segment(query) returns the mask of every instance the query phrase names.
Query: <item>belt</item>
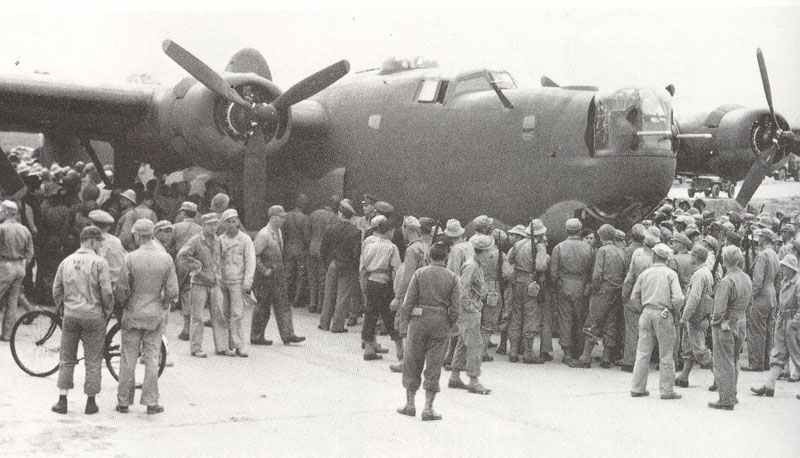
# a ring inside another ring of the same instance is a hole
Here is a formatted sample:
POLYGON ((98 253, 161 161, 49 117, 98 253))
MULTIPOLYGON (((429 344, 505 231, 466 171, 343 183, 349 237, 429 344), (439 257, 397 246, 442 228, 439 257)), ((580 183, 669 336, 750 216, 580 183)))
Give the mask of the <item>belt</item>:
POLYGON ((10 258, 0 258, 0 262, 5 262, 10 263, 17 262, 21 262, 25 261, 25 258, 12 259, 10 258))
POLYGON ((649 304, 645 304, 644 307, 646 309, 656 310, 659 311, 663 311, 665 308, 671 311, 672 310, 670 307, 666 307, 658 305, 649 304))

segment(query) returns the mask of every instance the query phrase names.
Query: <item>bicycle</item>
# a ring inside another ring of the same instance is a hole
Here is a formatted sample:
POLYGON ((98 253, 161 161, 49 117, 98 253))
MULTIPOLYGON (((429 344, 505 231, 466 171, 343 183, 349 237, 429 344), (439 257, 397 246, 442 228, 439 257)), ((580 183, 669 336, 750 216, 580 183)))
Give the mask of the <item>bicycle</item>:
MULTIPOLYGON (((38 377, 46 377, 58 371, 60 364, 60 352, 62 319, 60 315, 50 310, 39 309, 24 313, 15 323, 11 333, 10 344, 11 353, 16 364, 27 374, 38 377)), ((121 326, 117 320, 106 332, 104 342, 104 358, 107 369, 115 380, 119 380, 119 367, 121 359, 121 326)), ((167 354, 166 342, 162 336, 158 374, 160 378, 166 366, 167 354)), ((137 374, 136 379, 143 380, 143 374, 137 374)), ((76 360, 83 360, 82 356, 76 360)))

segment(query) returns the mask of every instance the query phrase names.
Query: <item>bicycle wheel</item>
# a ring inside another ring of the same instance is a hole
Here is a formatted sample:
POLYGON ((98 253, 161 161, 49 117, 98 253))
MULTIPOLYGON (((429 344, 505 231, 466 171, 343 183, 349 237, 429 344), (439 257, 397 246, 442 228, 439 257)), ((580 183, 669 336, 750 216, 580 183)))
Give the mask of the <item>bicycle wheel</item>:
POLYGON ((23 314, 15 323, 11 334, 10 345, 12 356, 15 362, 23 371, 32 376, 45 377, 54 373, 59 369, 60 361, 61 329, 62 322, 59 316, 53 312, 46 310, 35 310, 23 314))
MULTIPOLYGON (((106 333, 105 346, 105 359, 106 365, 113 378, 118 381, 121 361, 121 338, 120 325, 117 321, 106 333)), ((159 378, 165 369, 167 352, 166 345, 162 336, 158 372, 159 378)), ((141 382, 144 378, 144 365, 140 363, 136 363, 135 380, 141 382)), ((137 383, 136 388, 141 388, 141 383, 137 383)))

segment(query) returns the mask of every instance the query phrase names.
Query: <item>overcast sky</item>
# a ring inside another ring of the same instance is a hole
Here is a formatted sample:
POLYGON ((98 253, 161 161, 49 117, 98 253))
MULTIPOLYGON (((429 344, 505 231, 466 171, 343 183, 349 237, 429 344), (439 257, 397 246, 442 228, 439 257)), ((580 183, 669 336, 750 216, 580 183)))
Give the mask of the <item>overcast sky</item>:
POLYGON ((263 52, 272 70, 275 81, 284 89, 299 79, 336 60, 346 57, 354 70, 378 66, 386 57, 423 55, 437 60, 448 69, 458 70, 482 67, 508 69, 523 86, 537 86, 542 73, 563 84, 592 84, 608 90, 626 85, 663 86, 672 82, 677 88, 676 109, 682 112, 710 109, 727 102, 757 107, 766 106, 755 57, 756 47, 762 47, 769 69, 776 109, 785 114, 793 126, 800 126, 800 6, 774 6, 754 8, 716 6, 700 8, 679 7, 637 9, 623 3, 610 8, 581 8, 568 1, 563 9, 523 9, 521 3, 494 1, 463 8, 456 4, 408 1, 402 9, 373 9, 374 2, 337 2, 335 8, 313 9, 305 1, 282 7, 282 11, 265 9, 262 2, 229 8, 227 2, 179 2, 168 6, 142 0, 134 7, 113 11, 101 8, 26 8, 17 12, 4 9, 0 31, 0 73, 46 71, 57 77, 90 82, 122 83, 129 74, 148 73, 161 82, 172 83, 185 74, 161 52, 161 40, 171 38, 220 71, 232 54, 241 47, 255 47, 263 52), (440 5, 434 10, 425 3, 440 5))

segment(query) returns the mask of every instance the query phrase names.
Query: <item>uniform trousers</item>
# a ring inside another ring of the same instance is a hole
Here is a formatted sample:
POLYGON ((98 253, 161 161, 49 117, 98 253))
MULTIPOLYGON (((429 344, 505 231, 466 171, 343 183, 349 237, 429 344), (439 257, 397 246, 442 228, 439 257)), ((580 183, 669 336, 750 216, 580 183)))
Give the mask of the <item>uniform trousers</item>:
POLYGON ((699 320, 693 320, 686 323, 684 327, 684 335, 681 344, 681 355, 684 360, 692 360, 698 364, 707 364, 711 357, 710 352, 706 346, 705 338, 708 327, 708 319, 704 318, 699 320))
POLYGON ((460 327, 463 328, 456 344, 452 362, 452 371, 466 371, 468 376, 475 379, 481 375, 481 366, 484 343, 481 333, 481 319, 480 312, 463 312, 459 318, 460 327))
POLYGON ((158 374, 160 358, 160 351, 164 326, 162 322, 157 328, 152 330, 133 328, 121 330, 122 343, 118 391, 118 406, 128 406, 133 403, 134 392, 136 384, 135 377, 135 368, 141 352, 141 358, 145 366, 145 372, 140 400, 140 404, 148 406, 157 405, 159 400, 158 379, 158 374))
POLYGON ((549 290, 545 286, 538 296, 537 302, 541 310, 541 315, 540 350, 544 353, 553 353, 552 336, 552 332, 554 324, 554 307, 555 305, 552 300, 552 295, 546 292, 549 290))
POLYGON ((358 271, 351 269, 342 268, 332 262, 334 271, 331 279, 334 287, 331 291, 332 297, 330 301, 326 299, 320 322, 321 327, 335 331, 340 331, 345 329, 345 323, 349 314, 359 306, 356 304, 361 302, 361 294, 358 277, 358 271))
POLYGON ((319 312, 322 308, 324 302, 325 290, 325 278, 327 269, 321 257, 309 254, 307 271, 309 286, 309 310, 319 312))
POLYGON ((202 352, 203 344, 204 325, 203 310, 208 306, 211 316, 213 340, 216 352, 224 351, 228 349, 229 340, 226 327, 219 320, 224 320, 224 316, 220 319, 222 303, 222 294, 219 286, 206 286, 198 284, 192 284, 189 296, 190 320, 190 353, 202 352))
POLYGON ((220 334, 229 336, 229 349, 245 349, 243 325, 244 309, 244 301, 242 287, 241 283, 221 285, 222 305, 219 323, 222 326, 220 334))
POLYGON ((22 283, 25 276, 26 260, 0 260, 0 307, 5 309, 0 336, 4 339, 10 339, 11 333, 17 317, 18 303, 22 288, 22 283))
POLYGON ((421 316, 412 316, 408 325, 408 332, 405 344, 405 351, 403 365, 403 386, 409 391, 417 392, 421 384, 426 391, 436 392, 440 391, 439 381, 448 337, 449 324, 446 310, 429 307, 424 307, 421 316), (424 383, 421 382, 424 374, 424 383))
POLYGON ((270 318, 271 311, 274 311, 280 337, 285 342, 294 335, 291 307, 288 302, 284 273, 280 271, 274 271, 268 278, 258 273, 254 280, 254 290, 257 302, 253 312, 251 327, 251 340, 258 340, 264 338, 265 330, 270 318))
POLYGON ((666 318, 662 317, 662 310, 652 307, 646 306, 639 317, 639 336, 636 359, 633 371, 632 392, 641 393, 646 392, 648 375, 650 368, 650 359, 657 340, 659 353, 659 388, 661 396, 673 393, 675 374, 673 354, 673 349, 675 342, 675 327, 672 313, 668 312, 666 318))
POLYGON ((400 337, 394 326, 394 312, 391 311, 389 306, 394 296, 392 285, 391 283, 381 283, 368 280, 366 286, 367 305, 361 337, 364 342, 375 342, 375 332, 378 316, 380 316, 390 335, 393 341, 397 341, 400 337))
POLYGON ((85 372, 84 387, 84 393, 88 396, 93 396, 99 393, 101 388, 101 371, 104 353, 106 321, 99 313, 95 318, 84 318, 65 316, 62 323, 62 330, 60 350, 60 363, 57 387, 62 390, 72 389, 74 385, 73 381, 74 369, 77 362, 77 353, 79 341, 83 347, 85 372))
POLYGON ((521 339, 532 339, 541 334, 543 317, 542 310, 536 297, 532 297, 528 295, 528 280, 519 281, 515 280, 512 285, 513 293, 512 311, 508 331, 508 337, 511 342, 521 342, 521 339))
POLYGON ((627 366, 633 366, 635 362, 639 335, 639 325, 638 325, 640 314, 628 300, 623 307, 624 323, 624 339, 623 364, 627 366))
POLYGON ((775 326, 774 335, 775 337, 770 359, 770 366, 777 366, 783 368, 790 360, 795 366, 800 365, 800 328, 793 328, 789 325, 794 312, 788 313, 784 312, 783 314, 779 315, 775 326))
POLYGON ((765 359, 767 352, 767 328, 770 311, 768 303, 760 301, 754 301, 747 311, 747 338, 749 366, 752 368, 765 369, 767 365, 765 359))
POLYGON ((558 294, 559 336, 559 342, 564 354, 576 358, 579 356, 583 348, 584 339, 581 328, 586 319, 588 308, 587 302, 582 293, 574 294, 568 294, 559 288, 558 294))
POLYGON ((739 369, 738 364, 739 354, 741 350, 741 343, 742 341, 737 326, 730 330, 722 330, 718 324, 712 327, 713 351, 713 368, 715 381, 718 387, 719 397, 719 404, 734 406, 737 396, 737 389, 739 369))
POLYGON ((289 298, 293 307, 299 307, 302 296, 302 291, 306 284, 306 254, 301 252, 290 256, 286 258, 285 263, 287 275, 287 289, 289 298))
POLYGON ((621 308, 620 288, 605 288, 591 295, 589 302, 589 307, 588 312, 584 326, 592 335, 602 338, 604 347, 610 349, 616 345, 617 336, 618 332, 616 320, 617 309, 621 308))

